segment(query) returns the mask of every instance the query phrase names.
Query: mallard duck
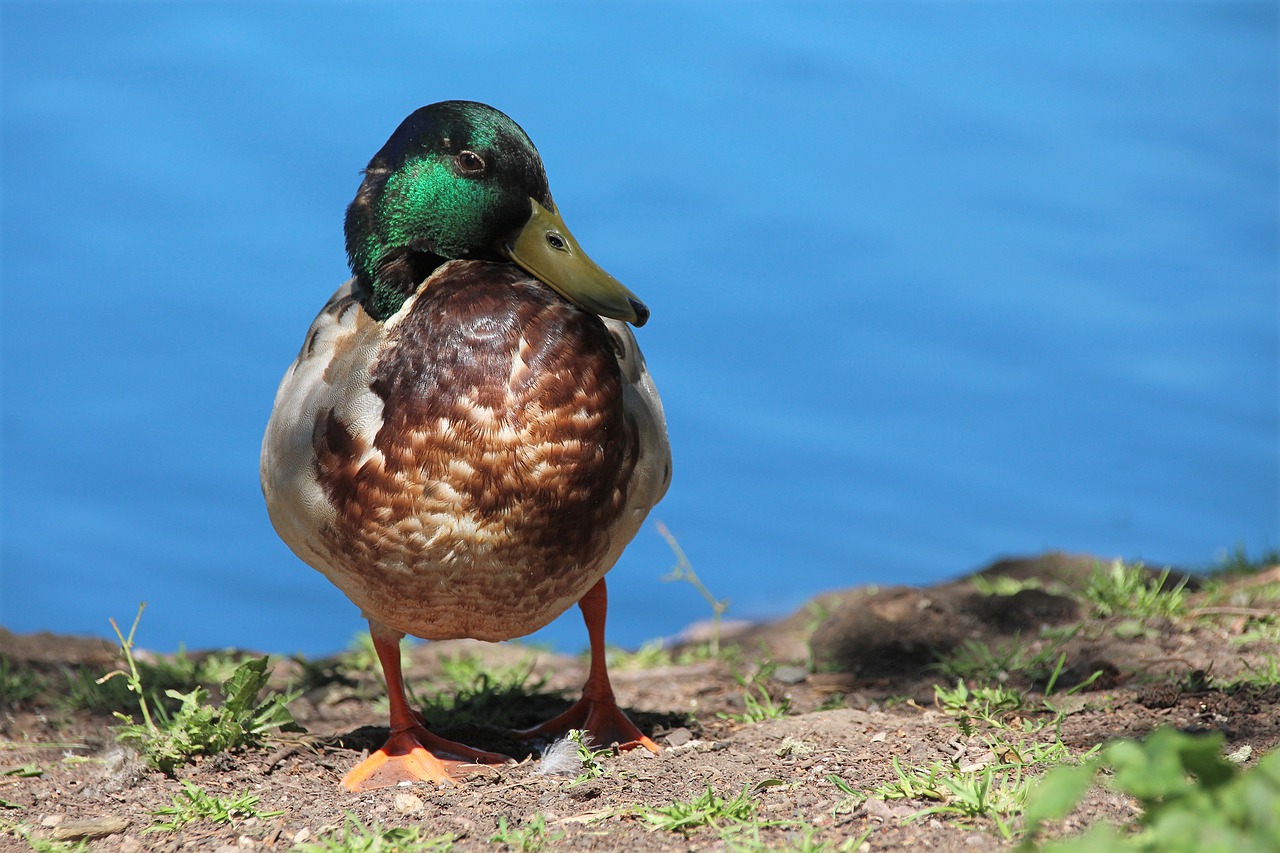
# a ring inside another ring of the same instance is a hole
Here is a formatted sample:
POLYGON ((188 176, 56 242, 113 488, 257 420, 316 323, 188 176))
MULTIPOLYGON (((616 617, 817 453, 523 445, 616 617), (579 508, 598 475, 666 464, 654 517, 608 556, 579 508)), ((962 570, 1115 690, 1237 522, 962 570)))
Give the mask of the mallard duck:
POLYGON ((582 697, 569 711, 524 735, 550 737, 572 728, 585 730, 597 743, 658 749, 616 705, 605 664, 606 574, 667 488, 672 465, 661 403, 629 325, 643 326, 650 312, 632 292, 591 261, 566 227, 550 193, 542 160, 526 133, 504 113, 479 102, 451 101, 425 106, 406 118, 370 162, 344 222, 351 274, 321 311, 279 388, 261 449, 261 479, 271 522, 291 550, 343 591, 367 618, 390 698, 390 738, 342 780, 353 791, 417 780, 451 783, 470 765, 511 760, 430 734, 407 702, 401 673, 400 642, 406 634, 427 639, 509 640, 538 630, 577 602, 588 631, 592 662, 582 697))

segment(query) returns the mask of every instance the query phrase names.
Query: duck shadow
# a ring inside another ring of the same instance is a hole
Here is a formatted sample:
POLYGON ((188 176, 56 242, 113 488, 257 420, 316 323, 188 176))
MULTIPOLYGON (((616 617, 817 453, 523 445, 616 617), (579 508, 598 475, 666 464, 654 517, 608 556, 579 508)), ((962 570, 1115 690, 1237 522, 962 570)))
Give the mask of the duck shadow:
MULTIPOLYGON (((519 735, 518 731, 536 726, 567 710, 574 702, 559 693, 530 693, 518 687, 451 696, 447 694, 415 703, 429 731, 441 737, 479 749, 501 753, 519 760, 532 756, 539 756, 552 739, 542 737, 526 738, 519 735)), ((624 712, 643 731, 656 741, 677 728, 696 729, 697 724, 688 713, 647 711, 623 708, 624 712)), ((389 726, 362 726, 354 730, 328 739, 328 746, 358 751, 379 749, 389 736, 389 726)))

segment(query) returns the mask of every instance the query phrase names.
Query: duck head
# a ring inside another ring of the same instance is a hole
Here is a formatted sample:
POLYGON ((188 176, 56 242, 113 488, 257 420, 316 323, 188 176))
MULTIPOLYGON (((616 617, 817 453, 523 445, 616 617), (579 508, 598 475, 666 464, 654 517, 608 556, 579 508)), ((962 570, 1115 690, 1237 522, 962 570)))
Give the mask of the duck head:
POLYGON ((352 272, 373 295, 366 308, 375 319, 384 320, 396 311, 435 267, 450 259, 466 259, 514 262, 579 307, 599 315, 644 325, 650 311, 633 293, 592 261, 565 225, 551 197, 544 166, 530 138, 511 118, 491 107, 477 102, 449 101, 423 107, 406 118, 364 169, 364 180, 347 211, 345 224, 346 246, 352 272))

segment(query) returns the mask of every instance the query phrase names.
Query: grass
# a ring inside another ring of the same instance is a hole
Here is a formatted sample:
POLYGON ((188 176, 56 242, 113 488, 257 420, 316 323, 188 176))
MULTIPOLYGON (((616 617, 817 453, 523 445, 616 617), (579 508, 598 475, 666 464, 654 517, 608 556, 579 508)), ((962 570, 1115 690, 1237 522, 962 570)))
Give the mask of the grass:
POLYGON ((1116 617, 1143 621, 1159 618, 1176 619, 1188 613, 1187 577, 1172 585, 1168 584, 1171 573, 1167 568, 1154 578, 1146 571, 1142 563, 1125 564, 1122 560, 1114 560, 1106 567, 1100 563, 1096 566, 1083 591, 1084 600, 1091 605, 1095 615, 1103 618, 1116 617))
POLYGON ((729 606, 729 600, 715 598, 696 573, 676 538, 662 522, 657 522, 657 530, 676 556, 677 561, 668 574, 661 579, 666 582, 683 581, 692 585, 712 609, 712 627, 708 645, 709 656, 713 659, 719 658, 721 650, 721 629, 722 619, 729 606))
POLYGON ((1231 642, 1238 645, 1247 645, 1255 643, 1259 643, 1273 646, 1280 645, 1280 618, 1268 617, 1263 619, 1253 620, 1250 629, 1237 636, 1231 638, 1231 642))
POLYGON ((730 603, 729 599, 717 599, 697 574, 678 541, 664 523, 658 521, 656 528, 676 557, 676 564, 660 579, 664 582, 684 582, 690 584, 711 608, 711 628, 708 638, 703 642, 683 644, 673 649, 662 638, 646 642, 633 652, 610 646, 607 652, 610 669, 647 669, 685 665, 706 661, 735 659, 741 650, 722 647, 722 621, 730 603))
POLYGON ((164 695, 178 703, 177 711, 169 712, 165 706, 148 701, 155 688, 146 682, 133 652, 135 635, 143 610, 141 606, 127 638, 112 620, 128 670, 111 672, 103 680, 118 676, 135 697, 142 721, 137 723, 131 716, 116 712, 122 723, 117 739, 135 746, 146 764, 168 774, 198 755, 212 755, 220 752, 261 744, 267 734, 277 729, 295 727, 287 706, 293 697, 270 693, 262 702, 257 699, 268 681, 267 658, 243 660, 222 684, 223 704, 217 707, 208 704, 209 692, 200 685, 185 693, 170 689, 164 695))
POLYGON ((1244 629, 1230 639, 1241 646, 1256 643, 1272 646, 1280 644, 1280 581, 1251 578, 1264 570, 1280 563, 1280 551, 1265 552, 1257 559, 1249 558, 1242 547, 1222 558, 1209 570, 1199 604, 1192 613, 1198 618, 1215 624, 1224 619, 1244 629))
POLYGON ((456 693, 474 691, 488 685, 501 689, 524 688, 531 676, 535 660, 532 655, 517 663, 504 666, 496 666, 475 654, 462 654, 438 659, 446 690, 456 693))
POLYGON ((972 688, 962 679, 958 679, 955 688, 948 688, 940 684, 934 686, 936 705, 945 713, 955 718, 962 733, 967 735, 975 733, 977 723, 1004 728, 1011 717, 1027 709, 1024 693, 1003 686, 987 687, 978 686, 972 688))
POLYGON ((607 768, 599 759, 604 756, 616 754, 612 746, 598 749, 592 745, 590 737, 583 730, 570 730, 565 738, 570 742, 575 745, 577 757, 583 770, 577 777, 576 781, 581 782, 593 778, 599 778, 606 774, 607 768))
POLYGON ((1011 820, 1024 810, 1032 782, 1022 764, 1001 762, 963 766, 954 762, 936 761, 926 766, 903 768, 895 756, 891 761, 896 778, 873 789, 868 795, 883 800, 904 799, 933 802, 910 817, 916 821, 931 816, 947 816, 955 818, 961 825, 972 825, 979 820, 989 820, 1006 841, 1015 835, 1011 820))
POLYGON ((975 757, 963 762, 960 757, 918 766, 903 766, 897 757, 890 759, 895 778, 866 792, 865 796, 886 800, 915 800, 927 804, 911 818, 948 817, 965 826, 987 821, 1005 840, 1012 840, 1018 832, 1013 820, 1025 810, 1035 781, 1033 773, 1042 769, 1079 763, 1060 736, 1065 715, 1048 701, 1066 657, 1060 654, 1043 699, 1035 702, 1024 693, 999 684, 972 686, 961 679, 952 687, 934 685, 935 703, 968 740, 967 754, 975 757))
POLYGON ((360 682, 350 676, 347 665, 341 658, 331 659, 311 660, 300 654, 295 654, 289 659, 298 666, 300 672, 296 685, 291 685, 304 694, 316 689, 332 685, 338 685, 353 690, 359 695, 364 695, 355 689, 361 686, 360 682))
POLYGON ((1021 579, 1012 578, 1006 575, 987 575, 975 574, 968 579, 970 584, 977 593, 987 596, 1012 596, 1027 589, 1044 589, 1044 583, 1040 578, 1032 577, 1021 579))
POLYGON ((896 756, 891 759, 891 765, 897 778, 876 787, 869 792, 869 796, 886 801, 900 799, 929 800, 945 800, 945 794, 938 777, 947 771, 943 762, 935 762, 927 766, 913 767, 904 770, 896 756))
MULTIPOLYGON (((1116 560, 1108 564, 1098 563, 1077 596, 1094 617, 1111 620, 1108 630, 1121 639, 1157 635, 1160 629, 1148 623, 1160 619, 1174 621, 1181 620, 1192 614, 1186 577, 1173 583, 1169 569, 1153 575, 1139 563, 1129 564, 1116 560)), ((976 684, 1002 684, 1014 681, 1024 681, 1030 684, 1044 683, 1046 696, 1051 695, 1065 668, 1066 658, 1061 649, 1078 634, 1082 624, 1043 631, 1039 642, 1029 642, 1019 634, 1002 641, 967 639, 941 658, 931 667, 947 677, 976 684)), ((1008 586, 1001 584, 1002 578, 974 579, 975 588, 984 594, 1001 595, 1028 586, 1020 581, 1008 586)), ((1084 684, 1076 684, 1071 690, 1079 690, 1100 676, 1095 672, 1084 684)))
POLYGON ((832 817, 836 818, 842 815, 854 812, 868 799, 867 793, 855 788, 836 774, 827 774, 826 781, 833 785, 843 796, 832 809, 832 817))
POLYGON ((1260 689, 1280 684, 1280 659, 1272 653, 1263 657, 1260 663, 1248 666, 1246 673, 1231 681, 1220 685, 1222 689, 1229 691, 1243 687, 1247 688, 1260 689))
POLYGON ((257 698, 267 681, 266 658, 244 661, 223 685, 225 700, 221 706, 209 705, 209 692, 200 686, 185 695, 170 691, 170 695, 182 704, 171 714, 159 708, 154 716, 147 714, 143 705, 144 722, 138 724, 125 715, 119 715, 123 722, 118 738, 121 742, 135 744, 146 764, 169 774, 198 755, 208 755, 262 744, 269 733, 278 729, 293 727, 293 719, 286 706, 293 697, 272 693, 260 703, 257 698))
POLYGON ((959 772, 939 776, 936 781, 948 794, 939 804, 928 807, 916 815, 917 820, 932 815, 954 816, 964 824, 980 819, 990 820, 1005 840, 1013 838, 1010 819, 1021 813, 1025 807, 1031 784, 1020 765, 999 764, 986 766, 973 773, 959 772))
POLYGON ((967 638, 952 651, 940 659, 930 667, 948 678, 984 683, 1004 683, 1017 676, 1031 682, 1044 681, 1052 678, 1055 671, 1060 673, 1063 661, 1061 648, 1075 635, 1074 631, 1048 637, 1043 644, 1025 642, 1019 633, 1000 643, 967 638))
POLYGON ((0 709, 14 708, 33 699, 40 693, 42 685, 39 679, 30 671, 16 667, 8 657, 0 655, 0 709))
POLYGON ((9 778, 29 778, 43 775, 43 771, 36 763, 29 763, 20 766, 4 768, 0 773, 0 777, 9 778))
POLYGON ((343 824, 323 834, 318 840, 296 844, 292 849, 296 853, 443 853, 453 848, 456 839, 455 835, 426 836, 419 827, 402 827, 388 828, 377 823, 365 824, 349 813, 343 824))
POLYGON ((731 799, 720 797, 709 784, 705 792, 692 800, 676 800, 665 806, 653 807, 638 807, 635 813, 653 830, 687 834, 694 829, 708 827, 720 832, 760 825, 757 819, 758 802, 751 796, 749 785, 731 799))
POLYGON ((339 656, 339 662, 346 670, 354 672, 380 672, 380 666, 372 636, 369 631, 365 630, 356 633, 352 638, 346 651, 339 656))
MULTIPOLYGON (((41 776, 44 772, 43 768, 33 762, 24 765, 6 768, 0 771, 0 784, 7 784, 23 778, 29 778, 41 776)), ((22 808, 19 804, 10 802, 0 797, 0 809, 18 809, 22 808)))
POLYGON ((429 729, 464 726, 510 727, 512 719, 512 709, 542 689, 546 678, 532 679, 534 660, 532 656, 517 664, 506 666, 494 666, 473 653, 439 659, 441 678, 425 686, 431 691, 422 696, 412 696, 429 729))
MULTIPOLYGON (((136 707, 139 695, 136 688, 139 684, 150 707, 176 708, 176 701, 169 695, 169 691, 185 692, 202 685, 214 685, 226 680, 244 658, 228 650, 193 658, 182 648, 174 655, 153 660, 135 658, 124 661, 132 673, 137 672, 137 686, 119 678, 114 674, 99 678, 87 669, 75 669, 68 671, 60 703, 65 709, 109 713, 127 712, 136 707)), ((145 606, 139 608, 139 617, 145 606)))
POLYGON ((547 829, 545 814, 537 813, 520 828, 510 826, 505 817, 500 817, 497 832, 488 839, 490 843, 502 844, 509 849, 530 853, 541 850, 549 843, 553 843, 564 837, 564 832, 551 832, 547 829))
POLYGON ((614 646, 608 646, 606 650, 606 659, 610 670, 639 669, 653 669, 675 665, 676 661, 674 653, 662 638, 644 642, 636 651, 631 651, 614 646))
MULTIPOLYGON (((762 853, 766 851, 798 851, 802 853, 831 853, 858 849, 871 833, 870 828, 857 837, 845 835, 838 844, 818 838, 821 828, 800 820, 765 820, 760 815, 760 807, 750 784, 731 797, 720 796, 709 783, 704 792, 691 800, 676 800, 665 806, 636 806, 630 812, 644 821, 651 830, 678 833, 688 838, 700 830, 709 830, 715 833, 726 849, 740 853, 762 853), (766 839, 760 835, 762 828, 779 830, 766 839)), ((865 799, 836 776, 827 779, 849 795, 850 801, 865 799)), ((785 784, 775 778, 755 785, 755 789, 785 784)))
POLYGON ((1269 549, 1264 551, 1255 558, 1248 555, 1247 550, 1243 545, 1237 545, 1234 549, 1228 552, 1224 551, 1219 558, 1209 570, 1213 576, 1224 576, 1248 574, 1254 574, 1266 568, 1280 564, 1280 549, 1269 549))
MULTIPOLYGON (((83 710, 99 713, 114 713, 125 712, 137 707, 139 695, 127 680, 118 678, 113 673, 101 678, 88 669, 72 669, 67 674, 62 706, 69 710, 83 710)), ((193 666, 187 666, 188 662, 176 657, 173 661, 163 660, 154 663, 135 659, 131 667, 138 673, 137 681, 145 692, 143 696, 152 708, 174 704, 165 697, 168 690, 190 690, 199 685, 193 666)))
MULTIPOLYGON (((937 703, 943 712, 956 719, 956 726, 965 737, 978 737, 996 759, 1008 765, 1049 767, 1064 763, 1077 763, 1070 750, 1061 739, 1061 728, 1065 715, 1047 702, 1032 704, 1019 694, 1000 688, 977 688, 971 692, 961 681, 953 691, 935 684, 937 703)), ((1086 757, 1096 751, 1096 746, 1086 757)))
POLYGON ((238 819, 264 818, 282 815, 283 811, 264 812, 257 809, 259 796, 245 792, 236 797, 226 798, 210 795, 198 786, 186 780, 182 780, 183 791, 171 797, 171 804, 152 812, 153 816, 166 818, 142 831, 175 831, 190 823, 201 821, 206 821, 217 824, 234 822, 238 819))
POLYGON ((769 691, 767 683, 777 665, 770 662, 761 666, 750 679, 735 672, 734 678, 743 689, 742 697, 744 705, 744 711, 740 713, 717 713, 719 718, 745 724, 750 724, 783 717, 791 710, 791 699, 785 695, 780 699, 775 699, 769 691))
MULTIPOLYGON (((1064 715, 1052 700, 1066 662, 1066 653, 1059 653, 1054 667, 1045 680, 1043 700, 1037 703, 1030 702, 1027 693, 1007 687, 1002 684, 972 685, 958 678, 954 689, 939 684, 934 685, 935 703, 943 712, 954 717, 963 734, 973 734, 978 723, 997 728, 1007 728, 1016 721, 1022 731, 1037 731, 1060 724, 1064 715)), ((1059 694, 1066 697, 1086 689, 1102 675, 1101 671, 1096 671, 1087 678, 1059 694)), ((1041 671, 1037 663, 1035 672, 1041 671)))
POLYGON ((725 832, 721 837, 726 849, 732 853, 850 853, 859 849, 875 830, 869 828, 860 835, 846 838, 839 843, 821 840, 818 836, 819 828, 809 825, 801 825, 788 832, 780 840, 776 837, 761 838, 759 825, 748 825, 737 831, 725 832))
POLYGON ((736 659, 740 650, 736 647, 713 647, 712 641, 680 645, 676 648, 670 647, 664 639, 648 640, 633 652, 616 647, 608 647, 607 658, 610 670, 653 669, 676 666, 684 666, 707 661, 718 660, 730 661, 736 659))

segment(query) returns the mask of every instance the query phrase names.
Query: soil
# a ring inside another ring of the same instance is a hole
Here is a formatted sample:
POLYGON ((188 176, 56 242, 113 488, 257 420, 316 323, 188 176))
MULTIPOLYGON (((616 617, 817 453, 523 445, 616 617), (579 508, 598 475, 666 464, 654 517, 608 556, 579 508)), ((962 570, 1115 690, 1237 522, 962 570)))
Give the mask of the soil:
MULTIPOLYGON (((1159 726, 1224 733, 1228 752, 1249 745, 1255 759, 1280 743, 1276 688, 1242 683, 1249 673, 1274 669, 1274 647, 1249 632, 1277 615, 1280 603, 1257 591, 1280 581, 1280 566, 1215 584, 1212 598, 1193 592, 1194 620, 1094 618, 1075 593, 1096 564, 1092 558, 1051 555, 996 563, 981 575, 1039 581, 1013 595, 981 595, 968 578, 930 588, 863 588, 823 595, 788 619, 739 629, 718 659, 690 653, 691 662, 639 668, 620 660, 611 673, 619 704, 663 747, 657 756, 640 749, 600 756, 601 776, 541 774, 544 763, 505 731, 545 720, 574 700, 586 675, 586 660, 509 644, 451 642, 406 647, 406 675, 418 697, 436 695, 447 661, 474 655, 494 673, 532 664, 527 690, 500 693, 455 724, 439 712, 438 734, 522 758, 517 764, 485 769, 452 788, 418 784, 351 795, 338 785, 345 772, 386 737, 385 702, 377 673, 345 663, 274 660, 273 685, 309 685, 290 708, 305 733, 282 734, 259 748, 207 757, 165 776, 116 743, 118 721, 109 713, 70 710, 64 693, 78 671, 97 676, 120 666, 119 650, 104 640, 0 632, 0 663, 34 674, 46 688, 16 702, 0 699, 0 850, 27 849, 14 825, 39 839, 84 840, 91 851, 186 850, 285 850, 323 838, 352 817, 367 825, 420 827, 426 836, 453 834, 457 850, 499 849, 500 820, 515 829, 542 815, 547 850, 835 849, 853 839, 853 849, 992 850, 1012 847, 990 819, 919 813, 939 801, 859 796, 898 779, 895 767, 927 766, 939 760, 973 767, 1010 759, 992 754, 988 730, 967 734, 935 702, 935 685, 956 683, 939 672, 939 658, 983 643, 1040 660, 992 678, 1027 693, 1026 719, 1043 716, 1043 692, 1052 680, 1055 705, 1066 714, 1059 730, 1025 735, 1027 745, 1060 737, 1075 756, 1114 738, 1141 736, 1159 726), (674 831, 651 828, 638 811, 704 795, 708 789, 729 800, 744 791, 758 804, 759 835, 725 837, 713 826, 674 831), (147 831, 187 780, 223 798, 253 792, 259 810, 284 814, 220 824, 200 820, 175 831, 147 831), (752 723, 736 721, 751 697, 765 699, 738 679, 761 685, 775 704, 790 702, 785 716, 752 723)), ((1100 787, 1054 833, 1073 833, 1098 820, 1129 822, 1137 812, 1129 799, 1100 787)), ((692 638, 684 650, 706 649, 692 638)))

